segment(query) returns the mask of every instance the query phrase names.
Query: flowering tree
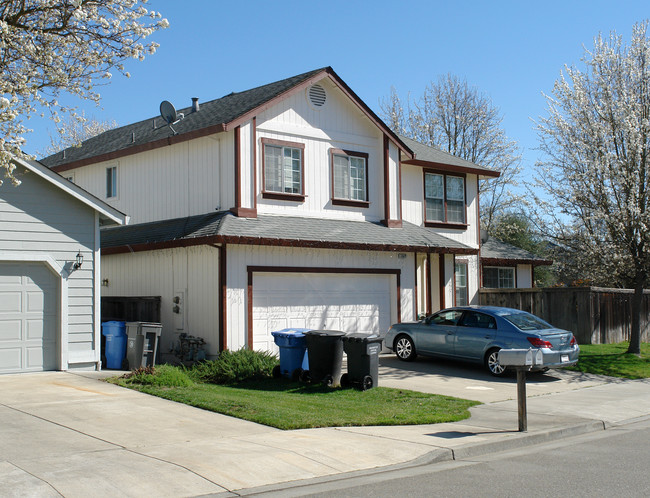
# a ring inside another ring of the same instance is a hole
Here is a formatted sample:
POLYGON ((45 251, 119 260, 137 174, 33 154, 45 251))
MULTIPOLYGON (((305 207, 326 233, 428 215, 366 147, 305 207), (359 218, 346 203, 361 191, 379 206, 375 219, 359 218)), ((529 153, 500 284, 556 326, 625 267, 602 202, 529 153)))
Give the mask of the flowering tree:
POLYGON ((481 205, 481 217, 483 228, 490 232, 495 216, 519 206, 520 198, 510 190, 517 184, 521 158, 516 142, 508 139, 501 127, 502 117, 489 98, 457 77, 447 73, 425 88, 423 96, 411 102, 410 95, 404 105, 393 87, 389 97, 380 103, 383 117, 392 129, 419 142, 442 150, 481 166, 500 171, 500 177, 480 184, 481 205))
POLYGON ((153 42, 144 45, 143 40, 157 30, 168 26, 168 22, 156 12, 150 11, 143 6, 146 0, 0 0, 0 70, 2 74, 0 81, 0 170, 4 169, 4 176, 16 185, 20 183, 13 175, 12 156, 26 157, 22 150, 25 140, 24 135, 30 131, 24 122, 36 113, 47 114, 58 124, 62 115, 76 115, 75 109, 58 102, 62 92, 99 104, 100 96, 95 87, 111 78, 110 70, 116 70, 129 77, 123 65, 127 59, 143 60, 146 54, 153 54, 159 45, 153 42))
POLYGON ((574 67, 566 67, 555 85, 551 96, 547 96, 548 116, 539 119, 538 127, 541 149, 547 157, 538 167, 537 185, 547 194, 546 198, 535 197, 537 213, 543 206, 546 224, 559 244, 573 254, 573 260, 584 271, 584 278, 601 285, 633 287, 631 336, 628 352, 640 354, 640 315, 644 287, 650 282, 650 195, 648 191, 650 176, 650 40, 647 33, 648 22, 634 25, 630 45, 625 45, 621 37, 612 31, 608 39, 598 35, 591 51, 585 51, 582 61, 587 68, 584 72, 574 67))
POLYGON ((69 147, 78 147, 86 140, 109 130, 116 128, 118 124, 115 120, 107 121, 99 121, 94 118, 86 118, 83 112, 79 115, 75 116, 69 115, 65 118, 61 120, 58 126, 58 134, 55 136, 50 135, 50 145, 44 149, 37 152, 37 157, 46 157, 69 147))

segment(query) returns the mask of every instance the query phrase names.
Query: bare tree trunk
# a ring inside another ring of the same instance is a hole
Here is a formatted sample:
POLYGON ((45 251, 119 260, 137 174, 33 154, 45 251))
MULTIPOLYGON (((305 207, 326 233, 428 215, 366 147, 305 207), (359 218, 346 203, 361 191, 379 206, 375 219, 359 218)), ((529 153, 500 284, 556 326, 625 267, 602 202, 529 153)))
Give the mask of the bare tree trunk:
POLYGON ((643 298, 644 284, 644 277, 637 272, 637 276, 635 278, 635 282, 631 313, 632 313, 631 322, 630 340, 627 352, 633 354, 640 355, 641 321, 641 315, 643 298))

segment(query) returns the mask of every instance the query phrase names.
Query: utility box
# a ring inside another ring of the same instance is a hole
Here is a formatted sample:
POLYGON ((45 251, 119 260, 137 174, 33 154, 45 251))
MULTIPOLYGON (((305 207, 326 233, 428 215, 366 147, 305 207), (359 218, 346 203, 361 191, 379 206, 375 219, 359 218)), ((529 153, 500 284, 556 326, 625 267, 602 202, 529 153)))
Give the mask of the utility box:
POLYGON ((127 348, 126 357, 129 365, 129 369, 133 370, 142 367, 151 366, 155 366, 156 357, 159 339, 162 331, 162 325, 159 323, 145 322, 126 322, 127 336, 127 348))
POLYGON ((498 361, 501 366, 508 367, 528 367, 543 365, 543 355, 541 350, 525 349, 501 349, 498 353, 498 361))

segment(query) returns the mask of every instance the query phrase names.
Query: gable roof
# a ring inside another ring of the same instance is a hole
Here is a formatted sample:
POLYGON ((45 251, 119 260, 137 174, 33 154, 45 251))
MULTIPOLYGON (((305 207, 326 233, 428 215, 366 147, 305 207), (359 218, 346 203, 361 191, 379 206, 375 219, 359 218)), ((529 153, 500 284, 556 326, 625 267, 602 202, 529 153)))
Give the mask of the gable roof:
POLYGON ((124 252, 151 250, 182 246, 221 243, 322 248, 383 251, 419 252, 440 252, 462 254, 476 254, 478 250, 438 234, 433 231, 405 222, 401 228, 388 228, 378 223, 363 221, 345 221, 333 219, 261 215, 256 218, 240 218, 230 212, 225 211, 173 219, 101 230, 101 242, 102 254, 112 254, 124 252))
POLYGON ((441 167, 445 169, 460 172, 477 174, 482 177, 487 178, 495 178, 500 176, 500 172, 478 165, 466 160, 435 148, 428 146, 402 135, 398 135, 403 142, 414 152, 415 158, 404 160, 403 163, 429 167, 441 167))
POLYGON ((22 159, 15 157, 12 160, 17 164, 25 168, 76 199, 99 213, 100 221, 103 225, 123 225, 127 224, 129 220, 129 216, 119 211, 93 195, 37 161, 22 159))
POLYGON ((530 252, 499 240, 489 236, 488 240, 481 245, 481 262, 484 264, 493 264, 498 266, 518 264, 530 264, 534 266, 553 265, 553 260, 548 260, 537 256, 530 252))
POLYGON ((175 135, 163 119, 159 116, 107 131, 83 142, 81 146, 68 148, 41 160, 43 164, 57 171, 61 171, 137 153, 230 130, 248 120, 283 99, 327 77, 333 81, 383 133, 389 135, 402 152, 409 157, 413 156, 412 152, 402 141, 343 81, 331 67, 325 67, 241 92, 229 94, 221 98, 200 104, 200 111, 192 112, 191 106, 177 111, 184 114, 184 118, 174 125, 175 135))

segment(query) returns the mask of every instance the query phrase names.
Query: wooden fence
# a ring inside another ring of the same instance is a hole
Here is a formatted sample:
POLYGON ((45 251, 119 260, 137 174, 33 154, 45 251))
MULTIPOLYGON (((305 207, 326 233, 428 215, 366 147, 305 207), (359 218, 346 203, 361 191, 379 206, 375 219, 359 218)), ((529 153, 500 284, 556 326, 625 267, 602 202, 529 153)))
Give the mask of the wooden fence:
MULTIPOLYGON (((480 304, 515 308, 530 312, 559 328, 572 331, 580 344, 597 344, 614 343, 629 340, 631 324, 631 306, 633 291, 625 289, 590 288, 544 288, 522 289, 483 289, 479 290, 480 304)), ((645 290, 642 305, 641 329, 643 342, 648 342, 650 338, 650 290, 645 290)))

